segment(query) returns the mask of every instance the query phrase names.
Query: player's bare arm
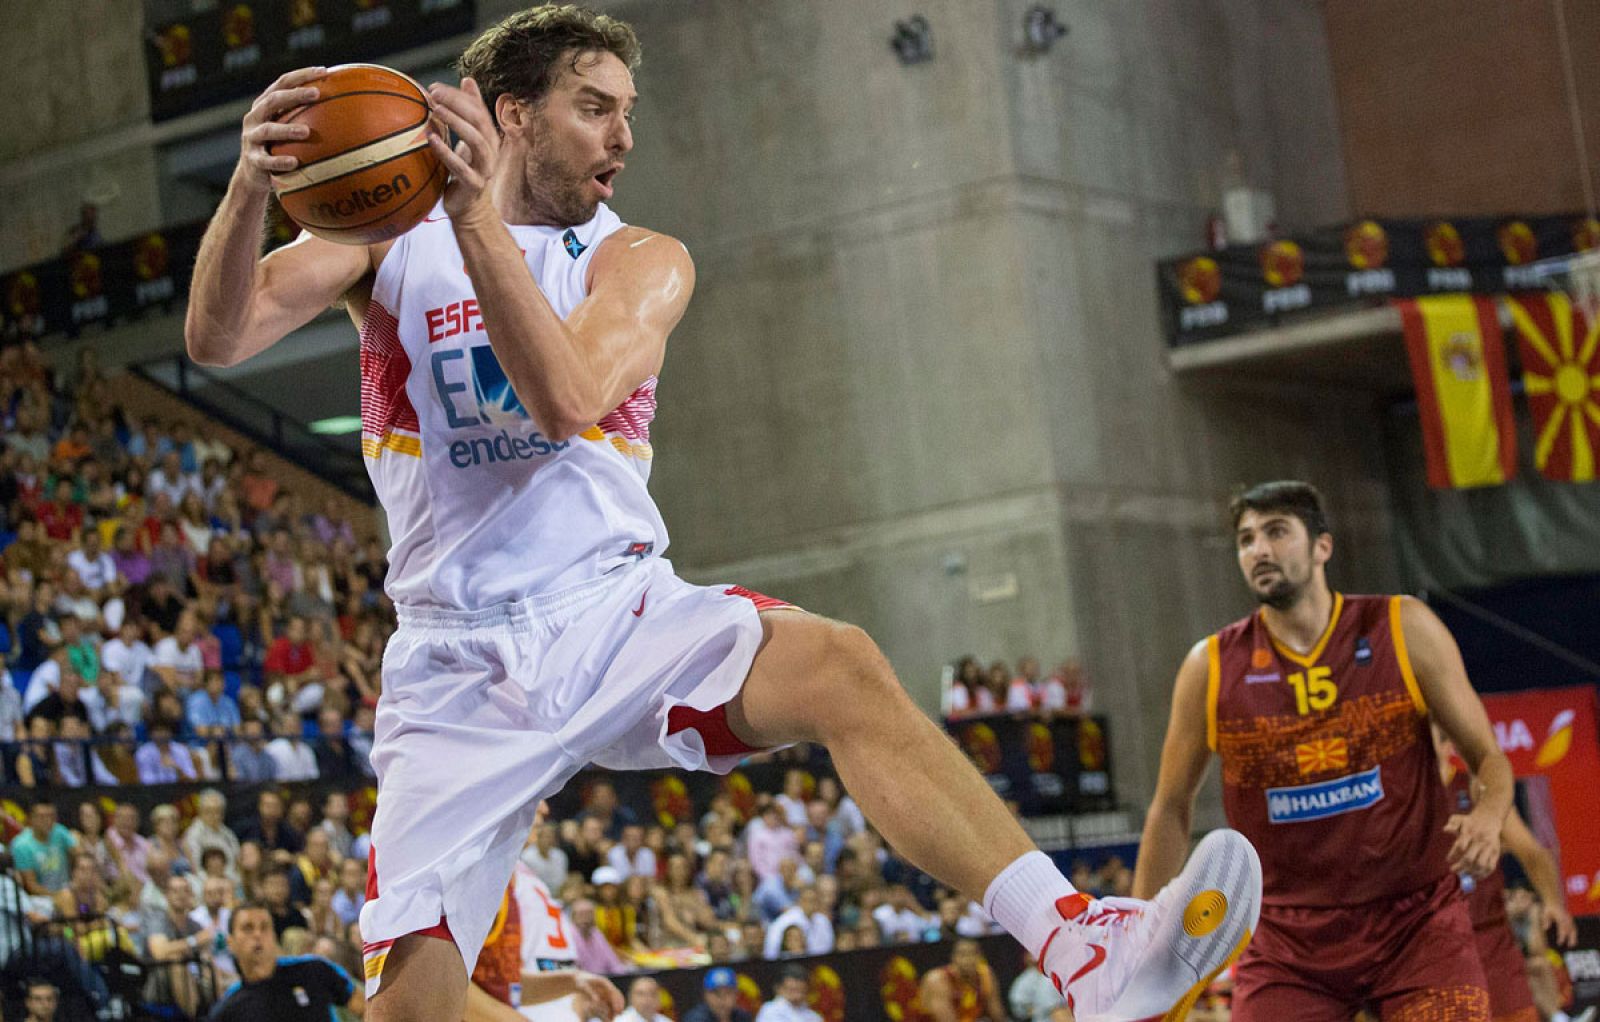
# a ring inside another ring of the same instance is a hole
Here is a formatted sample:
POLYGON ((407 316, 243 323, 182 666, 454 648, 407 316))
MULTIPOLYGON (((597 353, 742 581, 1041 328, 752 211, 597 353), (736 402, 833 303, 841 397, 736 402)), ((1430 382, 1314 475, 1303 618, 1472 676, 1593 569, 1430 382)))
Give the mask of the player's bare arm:
POLYGON ((306 125, 277 123, 276 117, 316 98, 316 81, 326 76, 325 68, 315 67, 285 73, 258 97, 243 120, 240 158, 224 198, 202 238, 193 277, 185 323, 186 348, 191 359, 205 365, 233 365, 263 351, 328 307, 372 268, 373 255, 366 247, 341 245, 306 235, 263 259, 259 256, 272 173, 295 169, 295 157, 269 154, 267 148, 272 142, 304 139, 310 130, 306 125))
POLYGON ((1450 868, 1482 877, 1497 867, 1501 853, 1501 831, 1512 804, 1513 776, 1509 762, 1496 743, 1487 713, 1469 681, 1457 644, 1442 621, 1420 600, 1404 596, 1401 605, 1401 621, 1405 645, 1423 698, 1429 711, 1468 766, 1480 787, 1472 812, 1453 816, 1446 827, 1457 836, 1450 852, 1450 868))
MULTIPOLYGON (((682 317, 693 290, 694 268, 686 249, 673 238, 629 227, 608 239, 594 257, 589 296, 566 321, 557 316, 534 281, 496 206, 491 185, 501 166, 501 141, 476 83, 468 77, 459 89, 437 84, 430 91, 440 118, 460 139, 453 149, 435 132, 429 143, 452 172, 443 200, 475 289, 490 344, 519 400, 545 434, 558 442, 586 429, 624 401, 662 363, 667 335, 682 317)), ((507 95, 498 99, 497 113, 507 132, 528 128, 522 106, 507 95)))
POLYGON ((1575 923, 1565 904, 1565 895, 1561 888, 1558 869, 1550 852, 1534 835, 1523 820, 1514 806, 1508 813, 1502 831, 1503 848, 1518 860, 1540 900, 1544 928, 1555 930, 1555 943, 1566 948, 1575 946, 1577 939, 1575 923))
POLYGON ((1207 701, 1209 640, 1202 640, 1193 647, 1181 664, 1175 682, 1169 723, 1162 751, 1157 788, 1147 814, 1136 867, 1133 897, 1149 898, 1181 870, 1188 853, 1194 801, 1211 759, 1207 701))

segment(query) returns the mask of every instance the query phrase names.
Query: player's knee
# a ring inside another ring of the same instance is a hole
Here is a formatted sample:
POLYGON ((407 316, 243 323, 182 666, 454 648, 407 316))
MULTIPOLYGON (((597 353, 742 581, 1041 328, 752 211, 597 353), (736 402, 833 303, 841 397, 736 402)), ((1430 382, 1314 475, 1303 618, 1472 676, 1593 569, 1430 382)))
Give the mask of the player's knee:
POLYGON ((865 716, 857 711, 880 700, 897 700, 906 698, 893 671, 883 653, 871 637, 859 627, 841 624, 835 627, 829 637, 825 670, 819 671, 819 681, 825 690, 817 695, 829 706, 846 711, 843 716, 858 720, 865 716))

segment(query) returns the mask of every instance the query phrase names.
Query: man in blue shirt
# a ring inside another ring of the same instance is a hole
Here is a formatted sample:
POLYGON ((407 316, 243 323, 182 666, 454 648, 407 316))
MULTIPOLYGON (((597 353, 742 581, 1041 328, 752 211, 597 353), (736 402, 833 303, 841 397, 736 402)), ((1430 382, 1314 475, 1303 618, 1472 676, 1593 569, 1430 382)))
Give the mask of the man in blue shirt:
POLYGON ((703 981, 704 999, 684 1016, 683 1022, 751 1022, 751 1015, 737 1005, 738 991, 737 977, 731 968, 718 967, 707 971, 703 981))
POLYGON ((69 875, 69 853, 77 843, 67 828, 57 822, 56 805, 42 798, 30 808, 28 828, 11 841, 10 851, 14 865, 27 893, 34 896, 51 895, 67 886, 69 875))
POLYGON ((225 694, 225 679, 222 671, 213 669, 205 672, 202 688, 190 693, 186 705, 186 715, 197 736, 205 738, 221 738, 229 735, 240 726, 240 712, 236 702, 233 698, 225 694))

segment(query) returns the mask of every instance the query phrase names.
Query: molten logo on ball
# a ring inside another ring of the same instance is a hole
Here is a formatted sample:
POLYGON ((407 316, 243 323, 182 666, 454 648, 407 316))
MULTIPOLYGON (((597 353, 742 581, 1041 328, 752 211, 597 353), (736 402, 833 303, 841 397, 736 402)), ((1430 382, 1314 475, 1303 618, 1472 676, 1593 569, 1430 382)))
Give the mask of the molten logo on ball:
POLYGON ((355 189, 346 197, 329 202, 319 202, 311 206, 311 213, 325 221, 331 221, 348 217, 358 212, 375 209, 394 201, 412 188, 411 182, 405 174, 395 176, 390 182, 371 189, 355 189))

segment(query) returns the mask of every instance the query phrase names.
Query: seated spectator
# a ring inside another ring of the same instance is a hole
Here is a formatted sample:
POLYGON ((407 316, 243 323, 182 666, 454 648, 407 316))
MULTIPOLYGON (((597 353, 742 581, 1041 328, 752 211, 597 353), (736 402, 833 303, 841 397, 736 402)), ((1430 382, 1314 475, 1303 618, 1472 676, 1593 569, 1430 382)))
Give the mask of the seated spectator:
POLYGON ((27 827, 12 840, 9 849, 13 865, 26 893, 35 896, 52 896, 67 886, 69 878, 69 854, 77 845, 69 829, 58 822, 55 804, 41 797, 30 806, 27 827))
MULTIPOLYGON (((81 578, 75 573, 68 571, 61 576, 61 582, 55 605, 61 623, 73 618, 78 626, 78 631, 72 641, 82 643, 86 633, 91 636, 97 636, 104 624, 101 605, 87 590, 81 578)), ((120 599, 107 599, 107 605, 115 608, 118 614, 116 622, 120 624, 123 605, 120 599)), ((94 640, 90 638, 88 647, 91 652, 95 651, 94 640)), ((115 591, 120 583, 114 580, 111 591, 115 591)), ((98 658, 96 653, 94 669, 98 669, 98 658)))
POLYGON ((783 792, 773 799, 781 809, 784 823, 792 829, 807 826, 806 791, 807 776, 802 770, 792 769, 786 771, 783 783, 783 792))
MULTIPOLYGON (((30 610, 16 624, 18 650, 12 664, 22 675, 33 672, 48 660, 61 641, 61 633, 52 610, 56 590, 48 582, 36 580, 30 610)), ((13 561, 12 551, 7 550, 8 561, 13 561)), ((28 703, 24 698, 24 709, 28 703)))
POLYGON ((326 779, 350 777, 355 771, 354 755, 345 738, 345 722, 343 716, 337 708, 325 705, 318 713, 318 740, 314 752, 318 777, 326 779))
POLYGON ((654 882, 657 866, 654 852, 644 846, 645 828, 637 824, 629 824, 622 829, 620 842, 612 847, 607 854, 607 862, 625 881, 629 876, 642 875, 654 882))
POLYGON ((949 964, 943 967, 931 969, 923 976, 918 992, 923 1009, 933 1018, 959 1017, 965 1011, 974 1011, 973 1017, 1003 1019, 1007 1016, 994 975, 975 940, 963 938, 954 941, 949 964))
POLYGON ((183 834, 182 843, 186 857, 193 863, 200 863, 205 849, 217 848, 224 854, 225 871, 232 872, 239 856, 240 841, 225 822, 226 798, 219 790, 209 788, 199 794, 197 801, 197 815, 183 834))
MULTIPOLYGON (((184 546, 176 522, 165 518, 159 524, 156 541, 149 551, 153 578, 162 578, 178 592, 188 592, 196 565, 196 556, 184 546)), ((164 498, 157 498, 158 507, 164 502, 164 498)))
POLYGON ((770 923, 795 903, 800 887, 798 876, 799 864, 793 857, 781 860, 776 874, 761 881, 753 896, 754 906, 763 922, 770 923))
POLYGON ((101 772, 115 779, 116 785, 135 785, 139 783, 132 729, 120 720, 110 720, 91 754, 98 763, 96 768, 97 775, 101 772))
POLYGON ((219 948, 216 935, 228 933, 234 897, 234 885, 228 878, 220 876, 207 876, 203 883, 200 902, 189 914, 189 919, 201 928, 200 933, 212 932, 212 963, 218 970, 221 982, 230 982, 237 977, 237 966, 225 946, 219 948))
POLYGON ((240 728, 240 740, 229 745, 229 778, 236 783, 245 784, 276 780, 276 762, 266 749, 266 732, 261 720, 254 717, 244 719, 240 728))
POLYGON ((15 741, 19 741, 26 737, 26 722, 22 707, 21 697, 9 672, 4 669, 2 660, 0 663, 0 743, 15 741))
POLYGON ((366 865, 360 858, 348 857, 338 864, 338 884, 331 901, 332 908, 342 922, 347 926, 358 921, 361 909, 366 899, 366 865))
POLYGON ((146 490, 147 498, 153 500, 162 495, 173 508, 180 507, 186 495, 198 488, 199 479, 183 470, 180 454, 176 451, 168 451, 162 458, 158 467, 149 474, 146 490))
POLYGON ((1018 662, 1018 673, 1008 684, 1005 705, 1007 711, 1015 713, 1028 713, 1038 706, 1040 697, 1037 658, 1025 657, 1018 662))
POLYGON ((657 981, 648 977, 641 977, 633 981, 628 990, 628 1008, 616 1017, 616 1022, 672 1022, 662 1012, 662 1002, 661 993, 657 981))
POLYGON ((42 528, 46 539, 63 543, 70 542, 78 533, 84 523, 84 507, 74 499, 73 484, 70 478, 60 478, 54 486, 52 500, 35 505, 34 513, 42 528))
POLYGON ((285 852, 296 855, 303 849, 304 841, 303 835, 285 821, 285 806, 282 798, 277 792, 268 790, 258 793, 256 817, 241 826, 237 832, 241 842, 253 842, 266 852, 285 852))
POLYGON ((32 711, 45 697, 59 690, 62 675, 67 669, 68 660, 66 650, 58 645, 50 651, 46 659, 33 669, 26 689, 22 697, 22 708, 28 718, 32 717, 32 711))
POLYGON ((105 591, 116 578, 117 572, 115 561, 103 548, 100 532, 94 528, 83 529, 81 546, 68 554, 67 566, 80 580, 93 598, 102 599, 107 595, 105 591))
POLYGON ((147 839, 139 833, 140 817, 139 809, 131 803, 120 803, 113 812, 111 828, 106 832, 106 842, 123 876, 141 884, 150 877, 146 869, 146 860, 150 850, 150 845, 147 839))
POLYGON ((117 528, 112 551, 110 555, 117 573, 131 586, 142 586, 147 582, 152 572, 152 566, 147 553, 138 546, 136 531, 125 525, 117 528))
POLYGON ((266 753, 273 758, 276 780, 281 781, 315 780, 319 776, 317 758, 314 752, 303 740, 301 722, 291 712, 279 713, 276 723, 276 737, 266 745, 266 753))
MULTIPOLYGON (((122 673, 103 663, 94 687, 81 692, 80 697, 88 712, 90 726, 98 733, 104 733, 113 723, 121 722, 131 729, 141 724, 144 706, 144 694, 136 684, 127 682, 122 673)), ((102 649, 103 654, 110 654, 112 645, 121 641, 115 638, 102 649)), ((119 663, 126 663, 132 653, 119 653, 119 663)), ((137 627, 125 621, 123 632, 136 631, 137 627)))
POLYGON ((756 1017, 756 1022, 821 1022, 821 1016, 807 1005, 809 990, 809 975, 803 967, 796 965, 785 966, 781 973, 773 999, 763 1004, 756 1017))
POLYGON ((203 653, 198 642, 200 630, 197 618, 193 610, 184 610, 178 617, 175 632, 159 640, 155 645, 153 659, 149 669, 159 680, 160 686, 181 696, 192 691, 199 685, 204 667, 203 653))
POLYGON ((774 801, 769 801, 759 817, 750 821, 745 834, 745 844, 747 855, 758 878, 764 882, 777 874, 782 861, 798 857, 798 837, 788 824, 782 807, 774 801))
POLYGON ((595 921, 600 930, 619 953, 631 953, 637 950, 637 934, 638 916, 636 908, 623 897, 622 888, 625 879, 613 867, 603 866, 596 870, 590 880, 596 890, 595 921))
POLYGON ((606 848, 605 825, 601 817, 594 815, 584 815, 579 819, 564 848, 571 871, 587 878, 606 863, 606 848))
POLYGON ((786 951, 783 947, 784 934, 791 928, 797 928, 802 936, 799 954, 827 954, 833 951, 835 935, 831 920, 819 911, 817 893, 815 887, 805 887, 799 891, 795 904, 775 918, 768 927, 764 941, 763 956, 771 961, 786 951))
POLYGON ((930 930, 936 928, 936 921, 928 917, 921 909, 909 887, 902 884, 890 888, 888 901, 873 911, 872 917, 888 942, 908 943, 921 942, 930 930))
POLYGON ((305 831, 303 851, 294 859, 294 866, 289 875, 291 888, 290 899, 293 904, 304 907, 310 905, 315 886, 321 880, 334 881, 339 862, 332 853, 330 842, 326 831, 313 827, 305 831))
POLYGON ((159 804, 151 810, 150 817, 152 831, 151 840, 153 849, 163 852, 173 874, 183 876, 193 871, 194 867, 183 848, 180 836, 180 818, 177 808, 170 804, 159 804))
POLYGON ((568 873, 568 858, 566 852, 557 844, 558 830, 556 824, 546 821, 533 828, 519 857, 552 892, 559 890, 568 873))
POLYGON ((368 778, 375 778, 375 770, 371 763, 371 753, 375 723, 375 708, 361 703, 355 707, 351 730, 347 739, 351 747, 352 755, 361 774, 368 778))
POLYGON ((209 963, 187 964, 200 958, 201 949, 213 946, 217 932, 196 922, 190 915, 196 906, 192 888, 185 878, 174 876, 168 879, 165 889, 166 911, 148 918, 146 925, 147 954, 155 964, 148 972, 143 996, 149 1003, 175 1006, 188 1015, 194 1016, 201 1004, 201 988, 216 989, 215 976, 203 982, 200 975, 210 969, 209 963))
POLYGON ((186 702, 186 716, 195 735, 201 738, 224 738, 230 736, 241 724, 240 710, 234 699, 225 693, 226 680, 221 670, 209 669, 203 673, 203 687, 190 693, 186 702))
POLYGON ((158 717, 151 722, 149 729, 149 740, 139 747, 135 755, 140 783, 147 784, 175 783, 180 780, 192 781, 199 778, 189 748, 174 741, 174 727, 167 719, 158 717))
MULTIPOLYGON (((719 967, 707 971, 702 981, 703 1000, 683 1016, 683 1022, 752 1022, 752 1016, 738 1005, 738 979, 731 968, 719 967)), ((711 943, 715 944, 720 937, 722 943, 714 950, 708 949, 714 962, 729 960, 731 952, 726 935, 718 933, 712 935, 711 943)))
POLYGON ((29 711, 28 718, 42 717, 51 721, 58 730, 64 718, 75 718, 88 728, 90 721, 89 709, 81 697, 83 680, 76 664, 69 663, 62 669, 58 688, 47 692, 29 711))
POLYGON ((284 931, 294 927, 309 929, 309 921, 303 912, 291 902, 290 866, 270 867, 263 876, 260 895, 265 908, 272 917, 274 930, 281 939, 284 931))
POLYGON ((93 736, 85 719, 69 715, 63 717, 60 723, 59 738, 53 745, 54 771, 53 784, 65 787, 83 787, 92 779, 97 783, 115 783, 115 779, 93 769, 89 753, 88 742, 93 736))
POLYGON ((349 827, 350 811, 348 798, 343 792, 331 791, 324 796, 321 819, 315 826, 328 835, 331 850, 335 858, 342 859, 351 854, 354 837, 349 827))
MULTIPOLYGON (((303 616, 291 616, 284 634, 273 640, 267 651, 262 667, 268 689, 279 688, 291 697, 297 692, 315 663, 315 651, 308 634, 308 623, 303 616)), ((282 703, 284 696, 274 699, 269 693, 269 703, 276 707, 282 703)))

